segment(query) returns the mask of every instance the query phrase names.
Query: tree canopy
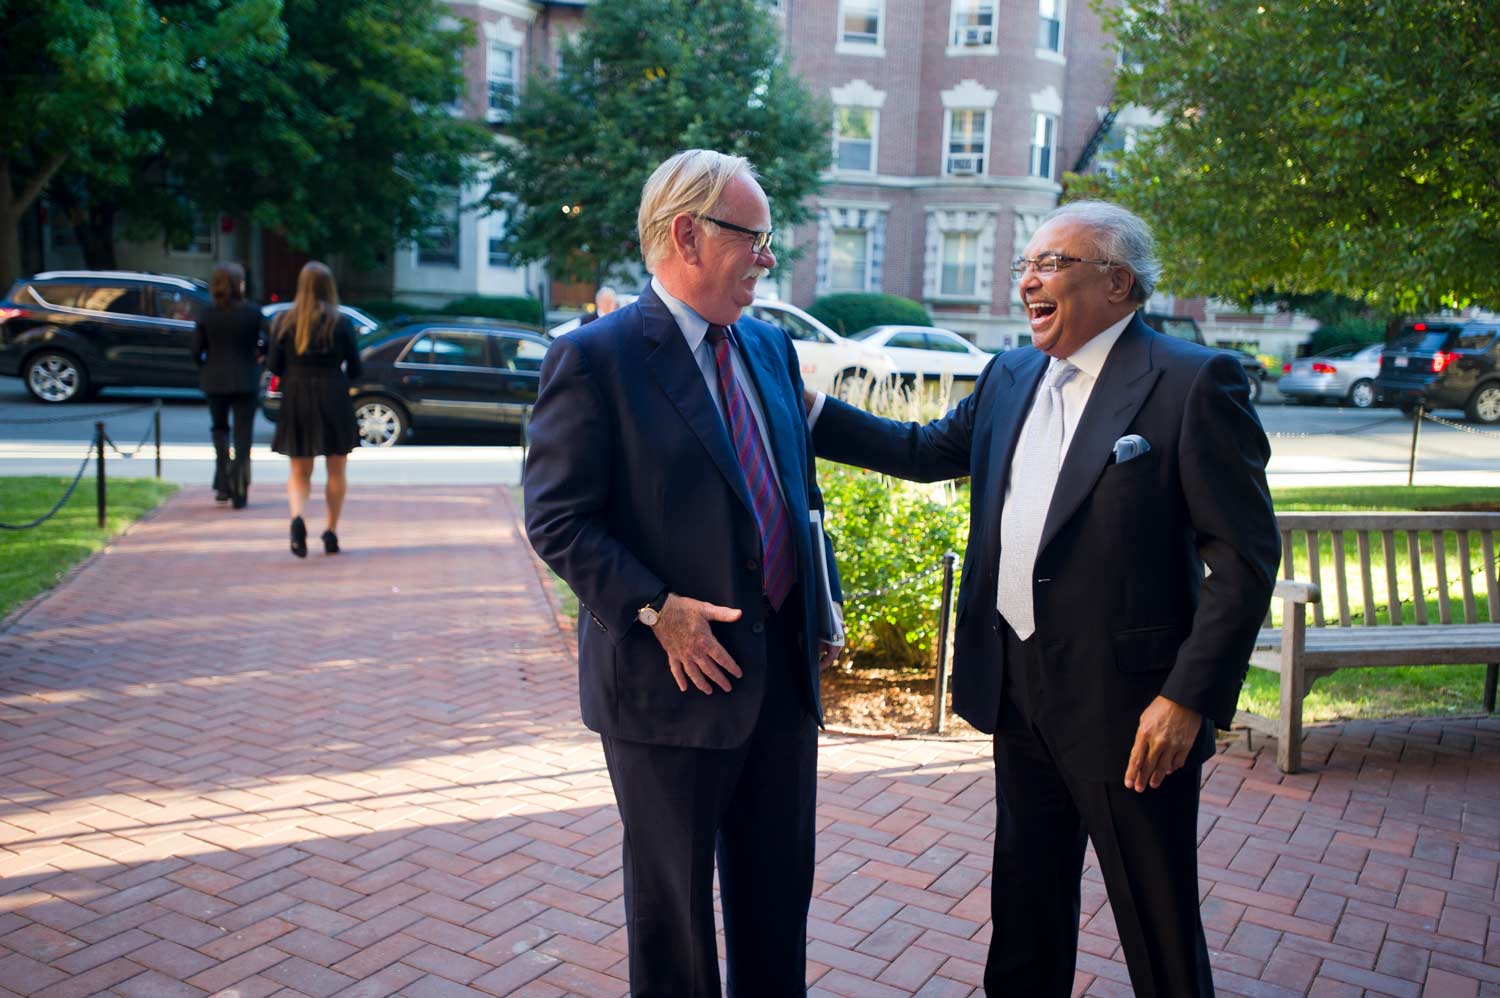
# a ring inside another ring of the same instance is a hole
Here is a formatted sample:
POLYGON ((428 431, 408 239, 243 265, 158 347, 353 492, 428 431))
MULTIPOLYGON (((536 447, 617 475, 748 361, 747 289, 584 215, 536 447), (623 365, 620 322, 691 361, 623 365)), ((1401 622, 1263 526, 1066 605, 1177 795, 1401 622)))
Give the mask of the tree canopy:
POLYGON ((819 174, 830 160, 831 111, 816 100, 782 59, 780 29, 757 0, 615 0, 588 5, 583 32, 561 51, 558 71, 532 75, 506 132, 510 139, 500 148, 488 205, 507 214, 507 239, 511 253, 522 262, 549 260, 554 276, 594 281, 639 260, 635 219, 641 188, 655 166, 679 149, 702 147, 747 157, 757 170, 778 227, 785 230, 809 214, 802 200, 817 189, 819 174))
POLYGON ((1151 221, 1164 252, 1165 285, 1180 293, 1245 299, 1256 293, 1337 292, 1391 313, 1500 303, 1500 139, 1500 5, 1469 0, 1306 0, 1294 3, 1231 4, 1218 0, 1172 0, 1168 3, 1130 3, 1102 14, 1128 56, 1116 87, 1118 105, 1139 105, 1159 114, 1162 125, 1139 134, 1133 149, 1121 155, 1116 176, 1069 177, 1070 196, 1104 196, 1126 203, 1151 221))
POLYGON ((7 286, 20 269, 19 220, 60 170, 66 169, 117 184, 132 180, 131 162, 163 147, 162 135, 154 130, 131 127, 132 115, 147 110, 175 120, 192 120, 210 100, 221 73, 243 61, 267 57, 283 44, 279 0, 226 0, 220 3, 151 3, 137 0, 0 0, 0 69, 4 98, 0 103, 0 286, 7 286))

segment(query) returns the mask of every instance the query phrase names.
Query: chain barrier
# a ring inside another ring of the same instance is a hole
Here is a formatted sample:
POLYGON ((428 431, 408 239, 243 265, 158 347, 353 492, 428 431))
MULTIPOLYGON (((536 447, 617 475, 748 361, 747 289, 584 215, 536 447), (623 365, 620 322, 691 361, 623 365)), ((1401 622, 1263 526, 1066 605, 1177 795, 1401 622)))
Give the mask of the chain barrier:
POLYGON ((844 594, 845 603, 888 595, 912 585, 943 570, 944 564, 940 563, 883 587, 844 594))
POLYGON ((0 523, 0 530, 19 531, 30 529, 38 526, 54 517, 69 500, 75 491, 94 454, 95 444, 92 440, 78 470, 62 496, 45 514, 25 524, 14 524, 0 523))
POLYGON ((1316 437, 1354 435, 1375 427, 1386 425, 1394 421, 1404 421, 1403 416, 1393 415, 1367 421, 1347 429, 1310 432, 1276 432, 1268 433, 1267 437, 1271 439, 1306 439, 1316 437))
POLYGON ((41 417, 0 417, 0 425, 34 425, 73 421, 96 421, 108 416, 125 414, 158 408, 160 404, 159 400, 148 403, 102 411, 69 415, 65 414, 41 417))
POLYGON ((128 453, 122 451, 109 435, 105 433, 105 441, 114 452, 123 459, 130 459, 134 457, 145 447, 147 440, 151 438, 155 429, 154 425, 148 423, 146 430, 138 444, 128 453))
POLYGON ((1500 432, 1482 430, 1435 416, 1424 410, 1421 415, 1423 419, 1470 434, 1500 439, 1500 432))

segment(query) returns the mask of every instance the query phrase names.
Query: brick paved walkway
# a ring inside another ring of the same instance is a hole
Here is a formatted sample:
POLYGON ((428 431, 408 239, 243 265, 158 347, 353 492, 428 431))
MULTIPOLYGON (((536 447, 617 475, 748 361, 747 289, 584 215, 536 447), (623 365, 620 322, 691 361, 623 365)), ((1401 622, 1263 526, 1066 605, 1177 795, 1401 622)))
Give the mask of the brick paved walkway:
MULTIPOLYGON (((343 532, 347 554, 298 562, 285 553, 282 508, 267 491, 242 515, 215 508, 203 490, 189 490, 0 635, 0 995, 237 996, 605 996, 625 994, 618 825, 596 739, 577 723, 573 665, 503 491, 355 487, 343 532)), ((1204 911, 1221 995, 1500 996, 1500 724, 1464 720, 1350 725, 1311 734, 1309 774, 1280 778, 1271 745, 1231 746, 1206 773, 1202 855, 1204 911)), ((823 746, 818 879, 810 946, 813 994, 857 997, 976 995, 985 948, 992 794, 987 744, 827 737, 823 746)), ((1077 994, 1130 994, 1103 891, 1089 866, 1077 994)))

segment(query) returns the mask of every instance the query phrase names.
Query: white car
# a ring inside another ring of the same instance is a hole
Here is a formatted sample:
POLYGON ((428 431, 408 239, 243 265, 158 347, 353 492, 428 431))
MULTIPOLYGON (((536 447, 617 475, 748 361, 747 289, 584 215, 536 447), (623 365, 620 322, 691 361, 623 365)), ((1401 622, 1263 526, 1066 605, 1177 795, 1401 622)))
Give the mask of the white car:
POLYGON ((903 325, 878 325, 855 333, 850 339, 881 349, 891 357, 897 374, 904 382, 920 377, 934 380, 948 374, 958 381, 975 380, 993 358, 991 354, 979 348, 955 332, 944 328, 903 325))
MULTIPOLYGON (((885 352, 840 335, 800 308, 778 300, 758 297, 745 312, 753 318, 776 325, 785 331, 792 340, 800 362, 802 378, 806 387, 812 391, 835 392, 842 397, 858 398, 866 391, 868 385, 888 379, 896 372, 895 365, 885 352)), ((581 320, 576 318, 549 329, 548 335, 555 338, 579 327, 581 320)), ((619 295, 618 299, 622 307, 635 300, 635 295, 619 295)))

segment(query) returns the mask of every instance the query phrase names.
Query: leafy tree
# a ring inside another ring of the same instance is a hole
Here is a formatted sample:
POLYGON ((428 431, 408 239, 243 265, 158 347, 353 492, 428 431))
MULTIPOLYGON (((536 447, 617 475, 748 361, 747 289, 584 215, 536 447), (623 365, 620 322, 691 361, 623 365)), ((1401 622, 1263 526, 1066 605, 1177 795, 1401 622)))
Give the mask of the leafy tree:
POLYGON ((0 69, 4 98, 0 103, 0 287, 8 286, 20 271, 19 221, 56 174, 65 169, 123 184, 133 179, 132 163, 162 147, 160 132, 130 127, 131 115, 148 110, 167 119, 191 119, 208 103, 220 73, 242 60, 266 56, 282 45, 278 0, 242 0, 154 5, 141 0, 0 0, 0 69))
POLYGON ((501 147, 488 205, 508 213, 507 239, 511 253, 522 262, 549 260, 554 277, 602 282, 610 273, 639 260, 635 223, 640 191, 655 166, 676 151, 700 146, 747 157, 756 167, 779 227, 785 230, 809 215, 803 199, 817 189, 819 173, 829 162, 831 111, 818 102, 782 59, 780 30, 758 0, 612 0, 589 5, 577 44, 564 46, 556 76, 534 76, 527 84, 508 131, 513 140, 501 147))
POLYGON ((1118 82, 1117 100, 1158 111, 1164 122, 1122 157, 1118 177, 1069 177, 1070 193, 1117 198, 1150 219, 1166 252, 1167 284, 1179 292, 1241 298, 1268 287, 1279 293, 1338 292, 1390 313, 1500 302, 1500 186, 1500 5, 1464 0, 1321 0, 1254 6, 1211 0, 1172 0, 1168 3, 1132 3, 1101 13, 1131 59, 1118 82))
POLYGON ((494 143, 486 128, 451 114, 445 106, 461 88, 460 53, 473 39, 473 26, 442 27, 446 7, 438 0, 285 0, 281 18, 286 40, 283 52, 227 67, 201 119, 189 120, 147 107, 134 117, 135 126, 164 136, 160 146, 135 159, 130 177, 87 175, 60 186, 55 195, 95 228, 83 245, 112 245, 114 216, 120 211, 133 221, 133 235, 184 233, 195 209, 245 216, 282 235, 294 247, 320 255, 344 253, 358 266, 369 266, 396 242, 414 235, 432 217, 448 190, 472 180, 494 143))

